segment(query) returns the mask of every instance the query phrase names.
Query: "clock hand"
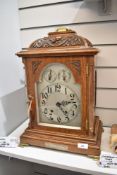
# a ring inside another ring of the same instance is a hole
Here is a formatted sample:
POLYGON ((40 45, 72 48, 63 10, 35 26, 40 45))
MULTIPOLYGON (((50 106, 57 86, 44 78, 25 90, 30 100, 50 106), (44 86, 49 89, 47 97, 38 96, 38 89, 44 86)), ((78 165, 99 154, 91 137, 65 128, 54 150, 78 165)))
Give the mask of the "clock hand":
POLYGON ((56 104, 57 108, 58 106, 59 108, 63 113, 64 115, 68 117, 68 112, 62 108, 62 104, 59 102, 57 102, 56 104))
POLYGON ((61 103, 59 102, 56 103, 56 107, 57 105, 58 107, 62 105, 62 106, 66 106, 71 103, 73 102, 69 101, 64 101, 64 99, 61 103))
POLYGON ((65 82, 66 78, 65 69, 64 71, 63 69, 63 79, 65 82))
POLYGON ((52 76, 52 70, 50 69, 49 75, 48 79, 51 80, 52 76))
POLYGON ((73 102, 69 101, 64 101, 64 99, 61 103, 62 106, 66 106, 71 103, 73 102))
POLYGON ((61 105, 60 101, 59 103, 58 101, 56 104, 57 107, 60 107, 61 105))

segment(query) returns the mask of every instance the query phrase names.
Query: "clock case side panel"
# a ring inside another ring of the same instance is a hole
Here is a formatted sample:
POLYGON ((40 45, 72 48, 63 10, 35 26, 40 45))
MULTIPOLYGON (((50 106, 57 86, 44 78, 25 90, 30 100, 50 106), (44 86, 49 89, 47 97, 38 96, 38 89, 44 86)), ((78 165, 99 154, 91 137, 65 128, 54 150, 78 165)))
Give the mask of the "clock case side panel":
POLYGON ((90 135, 94 135, 95 131, 95 121, 96 119, 94 109, 95 111, 95 97, 96 99, 95 93, 96 89, 95 84, 96 79, 95 78, 94 63, 94 56, 89 56, 88 58, 87 56, 86 63, 86 70, 87 74, 86 72, 87 78, 87 115, 88 119, 86 123, 88 130, 88 134, 90 135))
POLYGON ((33 66, 30 61, 29 59, 23 58, 22 57, 22 61, 24 65, 25 73, 26 84, 27 100, 27 104, 28 108, 27 110, 28 112, 29 122, 28 128, 34 128, 34 127, 36 123, 36 103, 35 94, 35 90, 33 84, 34 86, 34 80, 32 74, 33 66))

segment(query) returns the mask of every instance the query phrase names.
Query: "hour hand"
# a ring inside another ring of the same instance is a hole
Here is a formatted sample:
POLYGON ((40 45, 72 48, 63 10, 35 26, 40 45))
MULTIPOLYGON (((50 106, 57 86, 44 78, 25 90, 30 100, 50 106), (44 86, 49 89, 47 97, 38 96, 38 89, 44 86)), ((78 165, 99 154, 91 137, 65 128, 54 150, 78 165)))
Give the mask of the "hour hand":
POLYGON ((64 99, 61 103, 62 106, 66 106, 72 102, 70 101, 64 101, 64 99))
POLYGON ((59 102, 56 103, 56 106, 60 107, 62 104, 62 106, 66 106, 71 103, 73 102, 69 101, 64 101, 64 99, 61 103, 59 102))
POLYGON ((62 104, 59 102, 57 102, 56 105, 58 107, 60 107, 62 104))
POLYGON ((62 104, 59 102, 56 103, 57 108, 58 106, 59 108, 63 113, 65 116, 68 116, 68 112, 67 111, 63 109, 62 104))

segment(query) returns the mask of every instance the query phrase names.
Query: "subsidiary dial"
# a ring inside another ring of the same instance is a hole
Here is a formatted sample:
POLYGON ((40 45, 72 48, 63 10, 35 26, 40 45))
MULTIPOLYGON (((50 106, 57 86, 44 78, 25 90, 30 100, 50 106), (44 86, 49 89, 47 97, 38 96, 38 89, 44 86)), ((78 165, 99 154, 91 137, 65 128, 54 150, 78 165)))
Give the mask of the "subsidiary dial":
POLYGON ((71 75, 70 71, 66 70, 67 69, 62 69, 58 74, 59 81, 60 80, 66 82, 68 82, 70 80, 71 76, 71 75))
POLYGON ((57 77, 57 76, 54 70, 50 69, 49 69, 45 71, 43 77, 44 75, 44 79, 48 82, 50 82, 50 83, 55 81, 57 77))

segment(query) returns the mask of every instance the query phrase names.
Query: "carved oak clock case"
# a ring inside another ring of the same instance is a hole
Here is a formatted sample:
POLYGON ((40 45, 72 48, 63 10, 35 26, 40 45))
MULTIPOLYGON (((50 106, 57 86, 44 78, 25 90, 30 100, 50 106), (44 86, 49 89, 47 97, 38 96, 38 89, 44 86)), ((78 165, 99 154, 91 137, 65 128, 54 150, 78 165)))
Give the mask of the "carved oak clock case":
POLYGON ((54 32, 49 33, 48 36, 37 40, 32 43, 28 49, 16 54, 21 57, 25 66, 26 78, 27 89, 27 93, 29 101, 29 105, 28 107, 30 120, 29 125, 21 137, 21 142, 27 144, 48 148, 61 150, 76 153, 97 156, 100 154, 100 148, 102 129, 102 124, 98 117, 94 115, 95 99, 95 84, 94 61, 94 55, 98 53, 97 49, 92 47, 92 45, 89 40, 76 34, 74 31, 67 29, 63 30, 58 30, 54 32))

